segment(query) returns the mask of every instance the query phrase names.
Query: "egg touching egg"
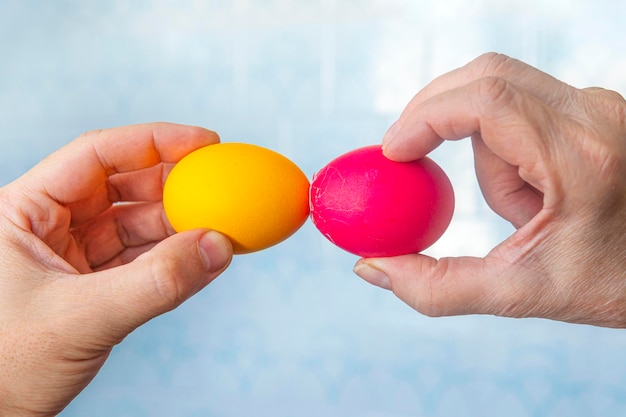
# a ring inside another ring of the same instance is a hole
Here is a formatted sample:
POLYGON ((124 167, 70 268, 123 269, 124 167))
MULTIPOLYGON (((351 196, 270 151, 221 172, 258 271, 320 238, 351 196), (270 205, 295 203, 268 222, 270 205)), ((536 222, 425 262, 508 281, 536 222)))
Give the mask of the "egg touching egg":
POLYGON ((396 162, 388 159, 383 155, 381 146, 375 145, 354 150, 336 158, 318 172, 313 178, 310 189, 310 213, 313 223, 322 234, 340 248, 362 257, 387 257, 421 252, 439 239, 450 224, 454 209, 454 195, 451 183, 445 173, 437 164, 427 157, 412 162, 396 162))
POLYGON ((178 232, 199 228, 211 229, 222 233, 230 239, 235 253, 240 254, 258 251, 272 246, 286 239, 298 230, 308 218, 309 211, 308 198, 309 182, 307 177, 295 163, 279 153, 253 144, 227 142, 207 146, 196 150, 183 157, 171 170, 164 185, 163 202, 165 213, 173 228, 178 232))

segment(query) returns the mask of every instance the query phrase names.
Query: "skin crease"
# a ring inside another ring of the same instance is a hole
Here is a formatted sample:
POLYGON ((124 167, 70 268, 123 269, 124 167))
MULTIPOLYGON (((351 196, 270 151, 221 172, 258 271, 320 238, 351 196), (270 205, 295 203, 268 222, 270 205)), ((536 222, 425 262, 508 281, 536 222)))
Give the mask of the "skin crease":
POLYGON ((384 154, 392 160, 407 161, 423 157, 444 141, 471 137, 477 178, 486 201, 494 211, 515 226, 516 232, 483 257, 450 257, 437 260, 420 253, 393 258, 360 259, 355 266, 355 272, 370 283, 392 290, 397 296, 419 312, 431 316, 486 314, 510 317, 539 317, 569 322, 621 328, 626 327, 626 102, 618 93, 598 88, 576 89, 528 65, 503 55, 491 53, 479 57, 463 67, 437 78, 414 97, 383 139, 384 154))
POLYGON ((208 284, 229 265, 233 249, 226 238, 215 232, 197 230, 175 234, 164 217, 161 200, 163 181, 174 163, 194 149, 220 141, 216 133, 200 128, 160 123, 89 132, 47 158, 16 181, 0 189, 0 267, 3 271, 0 282, 0 416, 55 416, 90 382, 107 358, 112 348, 137 327, 152 318, 173 309, 208 284))

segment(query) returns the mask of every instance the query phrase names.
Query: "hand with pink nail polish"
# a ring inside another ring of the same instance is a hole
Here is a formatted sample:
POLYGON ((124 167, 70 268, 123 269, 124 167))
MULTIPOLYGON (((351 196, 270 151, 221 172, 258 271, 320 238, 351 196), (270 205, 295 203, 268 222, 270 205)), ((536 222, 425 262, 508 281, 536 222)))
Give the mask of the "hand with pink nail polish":
POLYGON ((0 189, 0 317, 0 416, 55 416, 91 381, 107 358, 112 348, 139 326, 154 317, 171 310, 208 284, 228 266, 232 256, 232 246, 226 238, 215 232, 197 230, 175 234, 165 217, 161 200, 164 179, 175 162, 196 148, 220 141, 216 134, 205 129, 162 123, 103 130, 88 133, 48 157, 19 179, 0 189))
POLYGON ((355 267, 355 272, 371 283, 389 289, 415 309, 429 316, 484 314, 512 317, 539 317, 569 322, 611 327, 626 327, 626 101, 618 93, 598 88, 576 89, 526 64, 502 55, 489 53, 433 81, 415 96, 383 140, 384 154, 392 160, 407 161, 423 157, 444 141, 471 137, 474 153, 477 178, 486 201, 494 211, 515 226, 516 231, 483 258, 465 257, 435 259, 419 254, 389 258, 361 259, 355 267))

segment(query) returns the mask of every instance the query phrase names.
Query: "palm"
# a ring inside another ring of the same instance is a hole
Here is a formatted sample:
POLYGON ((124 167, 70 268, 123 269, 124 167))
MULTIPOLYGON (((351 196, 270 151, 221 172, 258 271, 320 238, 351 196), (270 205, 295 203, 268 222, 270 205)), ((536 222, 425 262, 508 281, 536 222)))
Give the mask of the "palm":
MULTIPOLYGON (((5 272, 0 284, 0 327, 3 335, 0 341, 0 358, 6 348, 28 359, 0 371, 0 405, 47 415, 59 412, 95 375, 106 359, 112 347, 143 322, 171 308, 199 289, 192 286, 194 276, 207 276, 195 263, 188 279, 189 288, 179 294, 184 285, 169 287, 175 295, 154 301, 154 305, 147 307, 150 292, 157 288, 156 296, 166 295, 158 285, 146 285, 136 271, 150 270, 150 257, 133 269, 133 264, 120 267, 119 273, 111 274, 97 271, 127 264, 172 233, 164 216, 161 201, 163 180, 172 164, 192 150, 219 140, 214 133, 206 130, 166 124, 157 124, 115 129, 92 133, 74 142, 43 161, 17 181, 0 189, 0 199, 3 210, 0 214, 1 250, 0 266, 5 272), (94 273, 92 277, 84 279, 81 274, 94 273), (135 303, 137 299, 144 299, 144 304, 135 303)), ((193 237, 175 236, 171 247, 193 254, 185 244, 197 245, 198 233, 193 237)))

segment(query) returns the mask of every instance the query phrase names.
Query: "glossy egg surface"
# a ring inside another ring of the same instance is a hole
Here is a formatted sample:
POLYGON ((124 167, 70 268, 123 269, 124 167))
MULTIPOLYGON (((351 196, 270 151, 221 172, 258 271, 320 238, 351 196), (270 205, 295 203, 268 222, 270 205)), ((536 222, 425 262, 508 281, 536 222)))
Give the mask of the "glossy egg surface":
POLYGON ((221 232, 232 241, 234 252, 240 254, 262 250, 283 241, 301 227, 309 215, 308 197, 309 181, 299 167, 283 155, 257 145, 227 142, 207 146, 194 151, 182 158, 171 170, 164 185, 163 202, 166 215, 174 229, 178 232, 197 228, 206 228, 221 232))
POLYGON ((342 249, 362 257, 386 257, 421 252, 440 238, 450 223, 454 208, 454 196, 452 186, 444 171, 428 157, 413 162, 397 162, 389 160, 383 155, 381 146, 375 145, 351 151, 333 160, 313 177, 310 189, 310 208, 312 221, 322 234, 342 249))

